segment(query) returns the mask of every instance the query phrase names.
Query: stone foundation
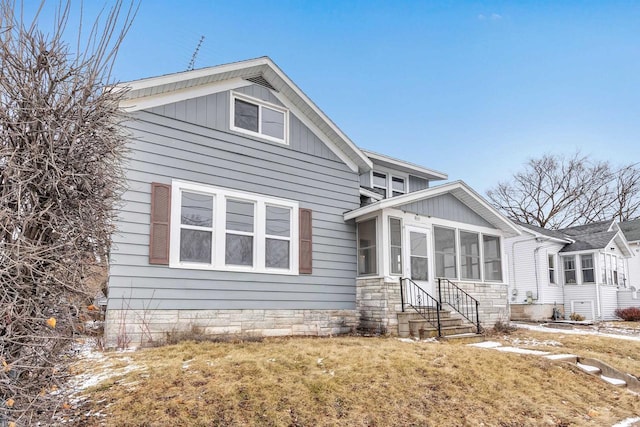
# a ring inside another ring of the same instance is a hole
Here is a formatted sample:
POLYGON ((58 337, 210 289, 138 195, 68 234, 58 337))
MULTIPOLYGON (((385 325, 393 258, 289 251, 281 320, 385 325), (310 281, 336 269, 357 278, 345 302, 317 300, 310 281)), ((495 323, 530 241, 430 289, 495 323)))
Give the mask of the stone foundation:
POLYGON ((260 337, 301 335, 314 336, 326 336, 343 334, 353 332, 357 324, 357 313, 353 310, 111 310, 107 311, 105 322, 105 344, 108 348, 129 346, 134 347, 145 346, 166 341, 167 335, 192 332, 214 336, 260 337))
POLYGON ((398 335, 398 320, 397 313, 401 312, 402 307, 401 303, 400 286, 398 281, 387 281, 383 278, 362 278, 356 280, 356 308, 359 315, 359 319, 358 330, 369 333, 390 334, 398 335))
POLYGON ((479 302, 479 315, 481 326, 485 328, 490 328, 494 326, 497 321, 507 322, 510 318, 510 309, 508 301, 508 284, 480 283, 455 282, 455 284, 479 302))

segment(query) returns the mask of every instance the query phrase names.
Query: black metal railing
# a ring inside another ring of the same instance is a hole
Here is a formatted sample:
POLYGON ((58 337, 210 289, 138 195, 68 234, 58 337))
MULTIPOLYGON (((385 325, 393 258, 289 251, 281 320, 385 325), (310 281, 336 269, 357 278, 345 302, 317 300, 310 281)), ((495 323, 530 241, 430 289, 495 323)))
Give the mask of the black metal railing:
POLYGON ((401 284, 400 288, 402 305, 402 312, 405 312, 406 307, 414 309, 417 312, 428 322, 437 329, 438 337, 442 337, 441 322, 440 317, 441 303, 425 291, 411 279, 407 278, 401 278, 401 284))
POLYGON ((454 310, 470 322, 475 325, 477 334, 481 333, 479 317, 479 302, 448 279, 444 278, 438 278, 438 300, 440 304, 447 304, 454 310))

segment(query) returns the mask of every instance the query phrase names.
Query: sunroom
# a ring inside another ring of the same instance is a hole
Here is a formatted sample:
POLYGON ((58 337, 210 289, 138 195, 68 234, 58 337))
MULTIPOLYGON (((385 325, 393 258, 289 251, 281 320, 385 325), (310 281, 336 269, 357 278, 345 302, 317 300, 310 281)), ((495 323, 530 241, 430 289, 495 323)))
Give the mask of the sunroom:
POLYGON ((582 236, 573 243, 566 246, 559 252, 562 270, 565 315, 570 318, 572 314, 574 319, 582 317, 586 320, 608 320, 615 319, 615 311, 618 306, 618 291, 628 287, 628 277, 625 260, 632 255, 631 250, 620 231, 607 231, 586 236, 582 236))
POLYGON ((397 322, 397 313, 403 311, 407 304, 415 304, 413 293, 407 291, 406 284, 417 287, 431 298, 439 300, 438 282, 445 280, 477 300, 479 305, 480 322, 492 324, 502 316, 508 316, 506 269, 503 241, 505 237, 519 234, 519 230, 462 181, 450 183, 379 201, 344 214, 346 220, 355 220, 357 232, 357 303, 362 321, 369 319, 372 327, 378 325, 382 328, 394 327, 397 322))

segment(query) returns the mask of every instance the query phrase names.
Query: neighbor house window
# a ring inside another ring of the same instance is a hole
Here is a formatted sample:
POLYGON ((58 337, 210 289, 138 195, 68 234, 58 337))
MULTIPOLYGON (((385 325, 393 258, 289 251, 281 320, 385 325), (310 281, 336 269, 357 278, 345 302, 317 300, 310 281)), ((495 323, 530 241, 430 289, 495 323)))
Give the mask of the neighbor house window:
POLYGON ((484 277, 486 281, 502 281, 502 268, 501 255, 500 238, 496 236, 483 235, 484 268, 484 277))
POLYGON ((480 280, 480 256, 479 235, 475 233, 460 231, 460 251, 461 273, 461 279, 480 280))
POLYGON ((456 263, 456 247, 455 230, 446 228, 434 227, 434 237, 436 276, 438 277, 451 278, 457 278, 456 263))
POLYGON ((563 257, 563 262, 564 278, 565 284, 576 284, 576 272, 575 257, 571 256, 566 256, 568 257, 563 257))
POLYGON ((600 255, 601 277, 601 283, 606 285, 607 281, 607 272, 606 261, 606 257, 605 253, 600 255))
POLYGON ((594 267, 593 256, 592 254, 580 255, 582 278, 582 283, 591 283, 595 282, 594 267))
POLYGON ((358 223, 357 231, 358 237, 358 275, 370 275, 377 274, 376 247, 376 218, 370 220, 361 222, 358 223))
POLYGON ((612 257, 612 269, 613 283, 614 285, 618 285, 619 284, 618 277, 618 265, 617 258, 614 254, 612 257))
POLYGON ((380 194, 385 198, 387 197, 387 176, 385 173, 377 172, 373 172, 373 176, 372 187, 380 194))
POLYGON ((402 274, 402 231, 401 220, 396 218, 389 218, 390 258, 390 270, 391 274, 400 275, 402 274))
POLYGON ((233 93, 232 96, 232 118, 231 129, 245 133, 254 134, 266 139, 287 144, 288 122, 288 113, 286 109, 258 100, 233 93))
POLYGON ((404 178, 393 176, 391 182, 392 197, 393 196, 397 196, 402 195, 406 193, 406 182, 404 178))
POLYGON ((250 271, 295 274, 298 270, 298 208, 297 203, 250 193, 246 193, 197 184, 175 181, 172 186, 170 266, 176 268, 190 268, 224 270, 246 269, 250 271))
POLYGON ((548 265, 549 283, 551 284, 555 284, 555 255, 553 254, 549 254, 548 257, 548 265))

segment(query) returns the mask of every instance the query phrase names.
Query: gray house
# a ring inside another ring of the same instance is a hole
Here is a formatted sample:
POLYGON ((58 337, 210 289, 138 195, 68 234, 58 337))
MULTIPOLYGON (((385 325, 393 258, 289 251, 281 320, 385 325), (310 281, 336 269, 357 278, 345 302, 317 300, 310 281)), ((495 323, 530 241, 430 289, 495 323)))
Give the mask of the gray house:
POLYGON ((432 181, 447 179, 446 174, 358 148, 269 58, 262 58, 124 83, 128 91, 121 105, 131 119, 124 124, 130 135, 129 154, 125 167, 126 187, 110 261, 109 290, 105 332, 108 344, 160 340, 166 332, 197 327, 211 334, 322 335, 345 333, 359 327, 397 333, 398 313, 420 304, 401 296, 401 277, 433 293, 437 277, 446 277, 479 300, 480 322, 491 323, 508 310, 503 238, 520 232, 462 181, 432 187, 432 181))

